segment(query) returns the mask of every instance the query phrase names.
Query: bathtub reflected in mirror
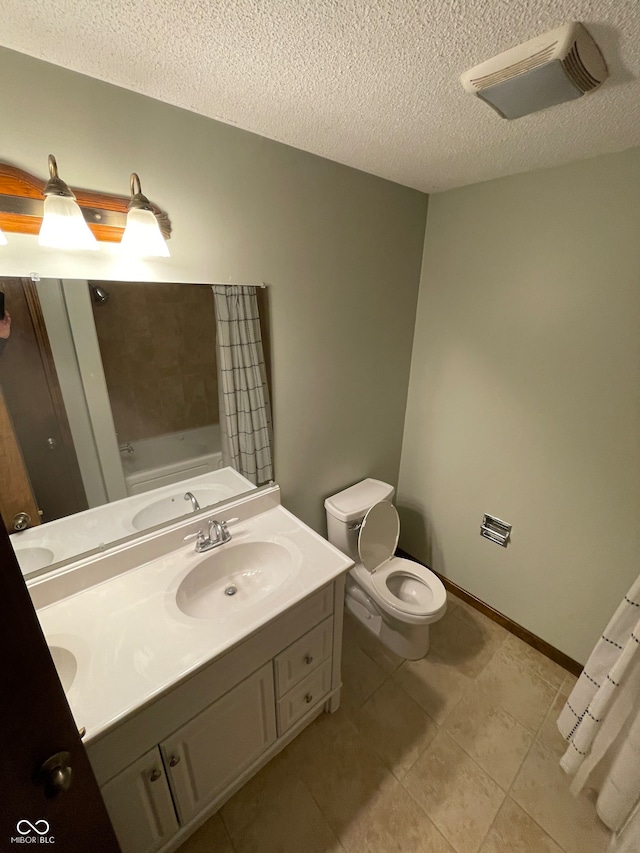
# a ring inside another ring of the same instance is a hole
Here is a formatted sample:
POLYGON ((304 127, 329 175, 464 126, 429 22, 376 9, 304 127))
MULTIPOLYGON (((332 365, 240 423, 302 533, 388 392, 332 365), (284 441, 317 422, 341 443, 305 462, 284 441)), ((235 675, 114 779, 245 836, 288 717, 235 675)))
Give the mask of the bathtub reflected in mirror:
POLYGON ((272 438, 269 411, 269 344, 266 290, 261 288, 154 283, 0 278, 0 285, 11 320, 10 337, 0 345, 0 453, 4 475, 0 490, 0 510, 25 573, 40 572, 99 547, 103 550, 118 541, 236 495, 273 479, 270 452, 272 438), (254 443, 260 458, 256 465, 250 449, 239 445, 237 433, 246 429, 234 412, 243 409, 242 382, 233 381, 244 370, 252 370, 252 384, 263 385, 262 407, 267 414, 254 443), (244 329, 254 329, 250 347, 243 344, 244 329), (113 523, 116 509, 127 517, 125 525, 113 523), (235 325, 238 311, 246 318, 239 333, 235 325), (92 530, 91 544, 78 532, 92 530), (144 510, 155 504, 162 510, 144 510), (63 536, 65 548, 56 546, 63 536), (54 553, 46 562, 41 555, 54 553), (198 499, 187 499, 188 490, 198 499))

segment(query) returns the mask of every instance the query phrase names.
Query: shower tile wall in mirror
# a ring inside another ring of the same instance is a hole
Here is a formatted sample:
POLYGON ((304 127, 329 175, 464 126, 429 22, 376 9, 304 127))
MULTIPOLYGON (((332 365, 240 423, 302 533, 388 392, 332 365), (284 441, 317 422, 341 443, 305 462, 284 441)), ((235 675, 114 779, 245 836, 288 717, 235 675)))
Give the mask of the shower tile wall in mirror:
POLYGON ((267 290, 262 288, 219 286, 198 285, 70 280, 0 278, 10 329, 9 337, 0 339, 0 511, 25 574, 41 571, 229 498, 273 479, 272 466, 259 478, 252 454, 259 452, 263 472, 265 451, 270 464, 272 443, 268 380, 267 290), (258 387, 258 401, 246 391, 258 387), (218 388, 222 369, 224 393, 218 388))

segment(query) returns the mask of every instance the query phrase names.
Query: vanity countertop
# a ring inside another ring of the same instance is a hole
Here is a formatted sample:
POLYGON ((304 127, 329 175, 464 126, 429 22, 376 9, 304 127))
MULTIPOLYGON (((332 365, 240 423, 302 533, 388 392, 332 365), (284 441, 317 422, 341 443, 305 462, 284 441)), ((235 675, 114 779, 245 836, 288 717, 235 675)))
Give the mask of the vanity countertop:
MULTIPOLYGON (((349 569, 353 562, 279 505, 231 525, 232 541, 205 553, 196 553, 192 542, 39 608, 38 615, 49 646, 72 652, 78 668, 66 695, 78 726, 85 726, 87 743, 223 653, 349 569), (195 618, 182 612, 175 599, 182 580, 203 560, 246 542, 278 544, 289 552, 289 574, 273 589, 261 590, 259 600, 228 597, 229 608, 214 618, 195 618)), ((133 542, 129 548, 141 547, 133 542)))

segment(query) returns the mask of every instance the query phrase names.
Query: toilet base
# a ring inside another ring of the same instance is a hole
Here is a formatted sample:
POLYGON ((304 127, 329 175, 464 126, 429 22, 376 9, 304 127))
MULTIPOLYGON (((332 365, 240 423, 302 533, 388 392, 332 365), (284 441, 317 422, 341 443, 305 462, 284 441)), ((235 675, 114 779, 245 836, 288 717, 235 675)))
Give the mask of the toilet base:
POLYGON ((368 596, 364 595, 368 602, 367 606, 349 593, 345 597, 345 606, 349 613, 384 645, 391 651, 402 658, 410 660, 418 660, 425 656, 429 649, 429 625, 411 625, 397 622, 393 627, 385 620, 368 596), (370 608, 374 608, 376 612, 372 613, 370 608))

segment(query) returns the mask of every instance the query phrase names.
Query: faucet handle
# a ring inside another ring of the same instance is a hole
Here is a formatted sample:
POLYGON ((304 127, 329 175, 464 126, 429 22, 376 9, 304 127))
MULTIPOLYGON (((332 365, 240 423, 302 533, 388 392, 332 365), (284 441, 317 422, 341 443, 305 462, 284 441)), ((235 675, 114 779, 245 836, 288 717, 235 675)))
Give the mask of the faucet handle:
POLYGON ((239 521, 240 519, 236 517, 220 522, 221 536, 221 540, 224 542, 228 542, 232 538, 229 530, 228 525, 239 521))
POLYGON ((186 542, 195 539, 199 542, 204 541, 205 537, 202 529, 199 530, 182 538, 184 542, 186 542))

